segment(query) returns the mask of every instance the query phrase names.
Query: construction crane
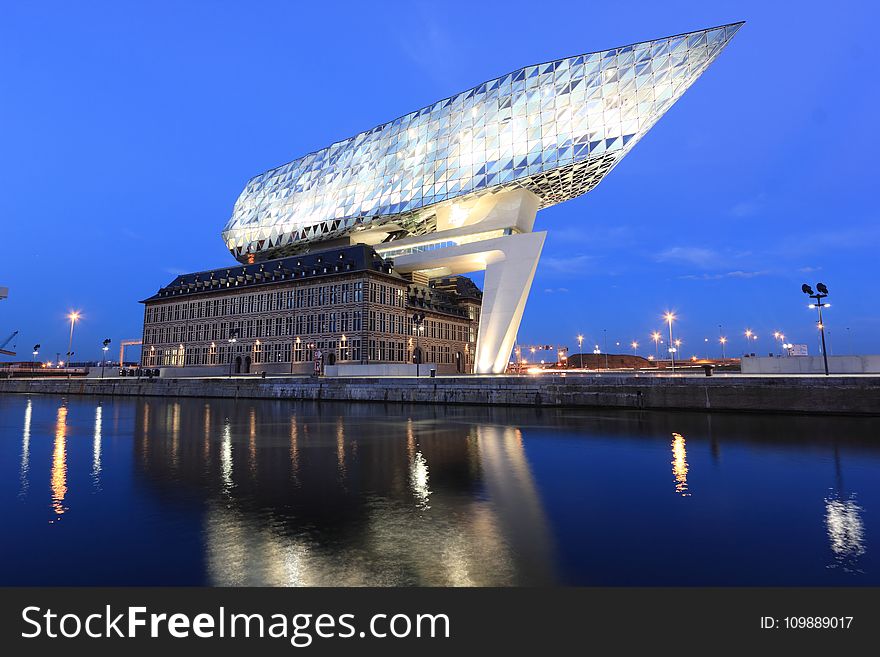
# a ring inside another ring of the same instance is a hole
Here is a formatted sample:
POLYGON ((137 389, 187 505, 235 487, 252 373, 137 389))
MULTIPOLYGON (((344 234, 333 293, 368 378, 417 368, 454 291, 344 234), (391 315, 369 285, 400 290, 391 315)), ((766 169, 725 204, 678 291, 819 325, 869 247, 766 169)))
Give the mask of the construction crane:
POLYGON ((124 351, 126 346, 133 346, 142 344, 142 340, 129 339, 131 340, 124 340, 120 341, 119 360, 119 366, 123 368, 124 358, 124 351))
MULTIPOLYGON (((18 335, 19 331, 15 330, 4 342, 0 343, 0 355, 13 356, 17 355, 15 351, 6 350, 5 347, 18 335)), ((15 348, 15 344, 13 344, 13 348, 15 348)))

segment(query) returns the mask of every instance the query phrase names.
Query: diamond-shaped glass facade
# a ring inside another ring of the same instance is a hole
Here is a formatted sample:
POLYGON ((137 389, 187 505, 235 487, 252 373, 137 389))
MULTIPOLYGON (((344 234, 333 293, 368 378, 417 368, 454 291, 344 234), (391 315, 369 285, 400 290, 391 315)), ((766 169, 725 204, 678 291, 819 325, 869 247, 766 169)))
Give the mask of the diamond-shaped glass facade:
POLYGON ((707 68, 743 23, 738 23, 525 67, 251 178, 237 201, 222 236, 233 255, 241 261, 258 260, 307 250, 318 242, 340 238, 354 230, 391 224, 397 236, 426 234, 436 230, 435 205, 457 198, 525 187, 538 196, 543 208, 590 191, 707 68))

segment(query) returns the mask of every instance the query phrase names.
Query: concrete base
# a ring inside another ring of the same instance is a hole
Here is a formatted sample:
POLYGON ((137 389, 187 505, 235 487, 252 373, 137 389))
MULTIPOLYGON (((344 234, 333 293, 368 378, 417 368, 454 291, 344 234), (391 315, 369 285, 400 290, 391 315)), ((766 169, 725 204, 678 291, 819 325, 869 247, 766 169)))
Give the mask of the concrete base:
POLYGON ((324 375, 332 377, 340 376, 345 377, 358 376, 362 377, 413 376, 417 375, 429 377, 431 368, 438 372, 439 368, 436 364, 424 363, 418 366, 414 364, 344 364, 329 366, 325 366, 324 375))
POLYGON ((27 379, 0 380, 0 393, 92 394, 101 395, 286 399, 296 401, 390 402, 427 404, 476 404, 498 406, 617 408, 637 410, 668 409, 703 411, 767 412, 880 416, 880 377, 786 377, 715 376, 710 378, 694 376, 603 375, 553 376, 482 376, 382 378, 283 377, 263 379, 251 376, 209 379, 112 379, 108 380, 68 379, 55 380, 27 379))
MULTIPOLYGON (((824 361, 822 356, 793 356, 789 357, 744 357, 741 361, 741 371, 746 374, 824 374, 824 361)), ((829 374, 880 374, 880 355, 864 355, 860 356, 828 356, 829 374)))

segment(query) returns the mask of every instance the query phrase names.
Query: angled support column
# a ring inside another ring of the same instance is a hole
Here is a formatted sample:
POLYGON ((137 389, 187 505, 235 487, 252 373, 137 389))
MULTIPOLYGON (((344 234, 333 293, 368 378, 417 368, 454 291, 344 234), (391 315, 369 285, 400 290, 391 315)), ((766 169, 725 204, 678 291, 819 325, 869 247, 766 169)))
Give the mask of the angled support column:
POLYGON ((506 370, 545 239, 547 232, 536 232, 509 236, 493 240, 495 249, 487 254, 482 304, 475 358, 475 372, 479 374, 502 373, 506 370))
MULTIPOLYGON (((503 373, 506 369, 547 232, 531 233, 540 201, 533 193, 523 189, 517 189, 465 202, 446 204, 437 209, 437 225, 442 229, 428 235, 407 237, 387 244, 376 244, 380 255, 391 254, 397 271, 403 273, 419 271, 433 278, 486 270, 478 335, 475 351, 475 374, 503 373), (437 248, 406 253, 407 247, 424 245, 431 242, 451 244, 437 248), (474 236, 485 236, 485 239, 470 240, 474 236)), ((366 240, 372 233, 366 232, 357 238, 366 240)))

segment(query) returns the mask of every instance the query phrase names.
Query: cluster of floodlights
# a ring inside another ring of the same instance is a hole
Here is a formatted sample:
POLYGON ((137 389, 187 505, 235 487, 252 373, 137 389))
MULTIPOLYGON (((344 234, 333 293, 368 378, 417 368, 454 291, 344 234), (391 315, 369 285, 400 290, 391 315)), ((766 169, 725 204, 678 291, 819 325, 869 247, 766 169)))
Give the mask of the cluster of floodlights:
POLYGON ((816 300, 808 306, 811 309, 815 308, 818 312, 818 327, 820 331, 825 374, 829 376, 829 371, 825 340, 824 325, 822 317, 822 309, 831 305, 822 301, 828 294, 828 290, 825 284, 820 282, 816 284, 816 292, 806 283, 802 285, 802 291, 811 298, 816 300))

